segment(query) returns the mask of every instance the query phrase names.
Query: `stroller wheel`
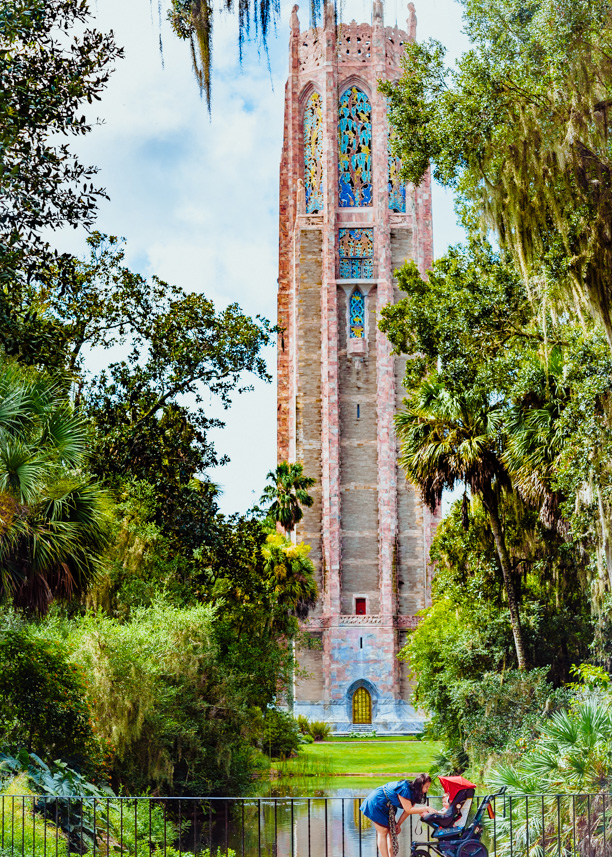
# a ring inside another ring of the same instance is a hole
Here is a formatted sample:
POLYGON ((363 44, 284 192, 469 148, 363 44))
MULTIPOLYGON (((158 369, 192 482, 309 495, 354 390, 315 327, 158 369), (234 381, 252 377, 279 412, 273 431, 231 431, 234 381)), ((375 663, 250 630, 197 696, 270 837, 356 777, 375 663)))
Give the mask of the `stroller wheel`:
POLYGON ((456 853, 456 857, 488 857, 488 850, 481 842, 474 840, 461 843, 456 853))

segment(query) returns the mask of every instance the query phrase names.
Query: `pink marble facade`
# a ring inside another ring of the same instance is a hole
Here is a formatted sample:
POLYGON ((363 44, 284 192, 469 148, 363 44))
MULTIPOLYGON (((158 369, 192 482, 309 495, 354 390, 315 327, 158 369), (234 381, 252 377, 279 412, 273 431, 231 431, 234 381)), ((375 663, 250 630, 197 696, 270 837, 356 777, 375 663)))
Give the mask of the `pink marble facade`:
POLYGON ((419 719, 409 704, 408 679, 396 656, 406 630, 414 625, 414 612, 428 604, 430 573, 427 556, 436 519, 427 513, 397 467, 397 444, 392 424, 401 394, 402 365, 376 324, 381 308, 395 299, 393 272, 410 254, 424 273, 433 259, 430 176, 417 189, 407 188, 406 213, 389 212, 386 99, 377 89, 378 79, 400 77, 403 46, 415 33, 414 7, 410 4, 406 31, 384 25, 381 1, 375 0, 371 24, 336 23, 332 5, 325 7, 323 26, 301 33, 296 6, 291 17, 289 74, 285 98, 285 125, 280 187, 279 326, 278 457, 303 462, 307 473, 316 477, 315 504, 307 513, 296 535, 311 544, 319 575, 320 603, 306 626, 315 644, 301 655, 304 670, 295 687, 295 710, 332 722, 340 732, 348 727, 351 694, 360 683, 372 692, 378 731, 416 731, 419 719), (348 85, 356 85, 368 95, 372 108, 372 206, 357 208, 338 208, 338 100, 348 85), (337 280, 337 231, 340 227, 374 227, 374 279, 363 283, 370 318, 365 339, 347 341, 347 301, 354 282, 337 280), (325 205, 323 213, 305 214, 303 186, 303 110, 314 89, 323 101, 323 166, 325 205), (369 606, 365 617, 352 612, 356 597, 364 597, 369 606), (360 406, 367 417, 354 417, 360 406))

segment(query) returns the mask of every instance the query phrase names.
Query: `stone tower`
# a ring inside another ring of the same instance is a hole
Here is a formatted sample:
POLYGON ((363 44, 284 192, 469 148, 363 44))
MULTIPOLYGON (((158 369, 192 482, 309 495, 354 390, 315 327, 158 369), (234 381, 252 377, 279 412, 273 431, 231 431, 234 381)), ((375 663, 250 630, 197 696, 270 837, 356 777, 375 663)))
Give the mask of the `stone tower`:
POLYGON ((323 26, 301 33, 296 5, 291 16, 289 79, 286 86, 284 139, 280 175, 280 256, 278 310, 278 459, 303 462, 306 474, 315 477, 314 502, 297 529, 297 538, 311 545, 320 591, 319 605, 305 625, 306 641, 299 652, 300 669, 294 687, 294 713, 329 722, 337 732, 374 728, 381 734, 418 731, 422 725, 411 704, 407 668, 395 658, 417 611, 427 605, 430 580, 428 552, 435 521, 398 469, 393 420, 402 400, 405 358, 392 356, 388 341, 376 325, 381 308, 400 297, 392 273, 411 257, 424 273, 433 260, 430 177, 416 189, 399 182, 397 159, 390 156, 385 96, 377 91, 377 80, 399 78, 404 44, 415 37, 416 16, 410 3, 407 31, 384 26, 381 0, 374 0, 372 24, 336 24, 332 4, 325 6, 323 26))

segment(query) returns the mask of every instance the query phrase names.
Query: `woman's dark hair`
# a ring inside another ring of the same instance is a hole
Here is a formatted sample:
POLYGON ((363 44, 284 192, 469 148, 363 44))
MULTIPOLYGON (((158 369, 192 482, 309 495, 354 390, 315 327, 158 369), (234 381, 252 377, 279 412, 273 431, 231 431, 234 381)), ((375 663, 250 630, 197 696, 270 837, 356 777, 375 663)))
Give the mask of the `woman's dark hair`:
POLYGON ((427 773, 422 773, 415 778, 411 784, 412 801, 413 805, 422 803, 424 798, 423 788, 427 784, 431 782, 431 778, 427 773))

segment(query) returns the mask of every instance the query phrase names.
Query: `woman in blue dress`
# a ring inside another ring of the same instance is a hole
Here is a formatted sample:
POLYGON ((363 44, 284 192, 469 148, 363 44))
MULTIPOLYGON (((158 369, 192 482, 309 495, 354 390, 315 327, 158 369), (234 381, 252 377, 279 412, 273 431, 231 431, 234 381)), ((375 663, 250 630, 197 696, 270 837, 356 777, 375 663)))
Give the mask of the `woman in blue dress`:
POLYGON ((431 808, 423 803, 426 794, 431 784, 431 777, 424 773, 419 775, 411 782, 404 780, 388 783, 371 792, 363 802, 360 808, 365 817, 371 820, 376 830, 378 847, 381 857, 395 857, 399 852, 397 837, 401 830, 401 826, 408 815, 422 815, 430 812, 431 808), (396 811, 399 807, 403 810, 402 815, 396 820, 396 811), (390 840, 391 850, 387 841, 390 840))

